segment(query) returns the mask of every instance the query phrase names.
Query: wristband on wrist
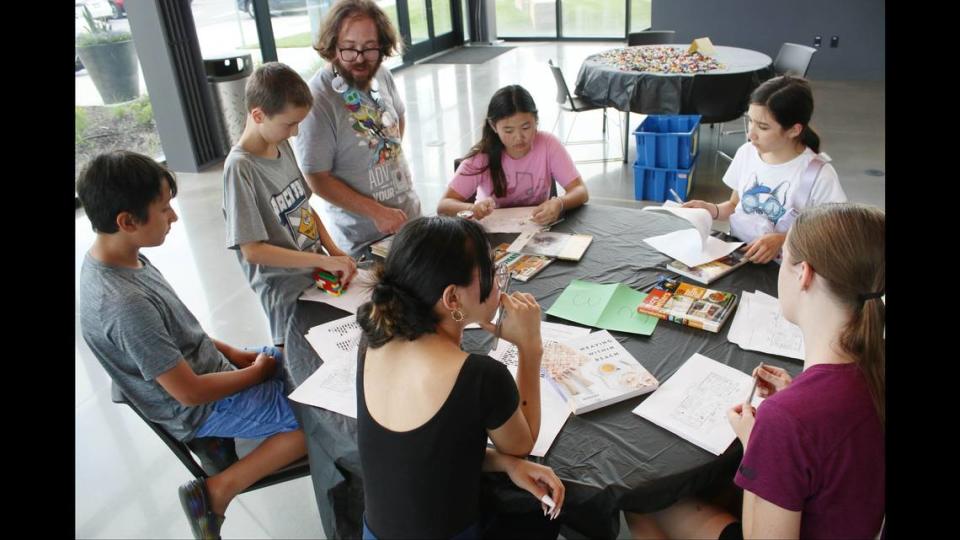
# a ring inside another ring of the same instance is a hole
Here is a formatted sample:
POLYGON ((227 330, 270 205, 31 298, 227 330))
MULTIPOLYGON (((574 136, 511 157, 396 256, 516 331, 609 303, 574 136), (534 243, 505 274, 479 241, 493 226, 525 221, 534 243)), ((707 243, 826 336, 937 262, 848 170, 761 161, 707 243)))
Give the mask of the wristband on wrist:
POLYGON ((716 211, 716 215, 714 217, 713 215, 713 219, 718 219, 719 217, 719 206, 715 203, 713 203, 715 207, 716 211))
POLYGON ((562 197, 556 196, 553 198, 556 199, 561 203, 561 209, 560 211, 561 215, 564 211, 564 207, 565 207, 562 197))

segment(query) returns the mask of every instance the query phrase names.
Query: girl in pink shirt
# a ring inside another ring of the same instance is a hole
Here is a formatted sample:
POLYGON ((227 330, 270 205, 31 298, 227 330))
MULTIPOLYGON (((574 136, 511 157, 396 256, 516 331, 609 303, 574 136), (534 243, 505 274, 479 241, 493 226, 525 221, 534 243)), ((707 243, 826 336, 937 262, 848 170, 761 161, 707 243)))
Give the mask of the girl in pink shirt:
POLYGON ((437 214, 455 215, 462 210, 472 210, 474 219, 481 219, 498 207, 535 206, 531 220, 539 224, 547 224, 557 220, 564 211, 581 206, 589 199, 587 189, 569 154, 558 139, 550 133, 537 130, 538 117, 536 105, 530 93, 518 84, 499 89, 493 96, 489 104, 481 140, 472 148, 457 170, 437 208, 437 214), (563 186, 565 193, 559 196, 549 197, 554 180, 563 186), (474 197, 476 202, 467 202, 474 197))

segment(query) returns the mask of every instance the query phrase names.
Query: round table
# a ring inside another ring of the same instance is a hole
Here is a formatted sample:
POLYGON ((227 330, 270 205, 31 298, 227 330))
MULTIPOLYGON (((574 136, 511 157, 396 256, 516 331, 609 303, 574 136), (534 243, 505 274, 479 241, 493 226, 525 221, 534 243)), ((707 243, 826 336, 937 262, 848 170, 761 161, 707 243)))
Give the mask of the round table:
MULTIPOLYGON (((600 60, 600 56, 609 50, 586 57, 580 69, 575 88, 575 94, 594 103, 615 108, 620 111, 650 114, 678 114, 689 109, 689 99, 694 73, 686 74, 625 70, 618 66, 600 60)), ((716 53, 712 56, 725 67, 703 73, 754 73, 758 84, 772 75, 772 60, 767 54, 751 50, 733 47, 715 46, 716 53)), ((689 45, 646 45, 628 48, 636 49, 669 47, 678 50, 686 50, 689 45)))
MULTIPOLYGON (((564 524, 591 538, 617 538, 620 510, 647 512, 657 511, 721 478, 731 479, 743 453, 738 440, 718 457, 630 412, 647 396, 640 396, 581 415, 571 415, 542 461, 553 468, 568 488, 562 516, 564 524)), ((595 238, 580 263, 555 261, 527 283, 513 282, 512 289, 534 294, 545 313, 573 278, 605 283, 620 282, 639 290, 655 282, 668 258, 641 241, 645 238, 689 227, 689 223, 675 216, 624 208, 588 204, 571 212, 552 230, 590 234, 595 238)), ((292 402, 307 436, 311 473, 324 530, 337 538, 359 537, 363 507, 363 483, 356 441, 356 420, 327 410, 292 402)), ((726 340, 729 322, 717 334, 661 320, 651 337, 611 332, 662 384, 695 352, 748 373, 761 361, 785 368, 794 376, 801 371, 799 362, 743 350, 726 340)), ((323 363, 304 337, 309 328, 349 314, 326 304, 299 300, 288 330, 285 367, 291 391, 323 363)), ((776 296, 778 267, 773 262, 766 265, 747 265, 711 284, 717 289, 736 292, 760 290, 776 296)), ((484 500, 501 511, 523 512, 538 508, 538 502, 511 484, 503 473, 484 474, 484 500)), ((492 337, 481 329, 464 331, 463 350, 484 353, 490 349, 492 337)), ((517 235, 491 235, 491 245, 510 240, 517 235)), ((572 325, 577 323, 545 316, 549 321, 572 325)))

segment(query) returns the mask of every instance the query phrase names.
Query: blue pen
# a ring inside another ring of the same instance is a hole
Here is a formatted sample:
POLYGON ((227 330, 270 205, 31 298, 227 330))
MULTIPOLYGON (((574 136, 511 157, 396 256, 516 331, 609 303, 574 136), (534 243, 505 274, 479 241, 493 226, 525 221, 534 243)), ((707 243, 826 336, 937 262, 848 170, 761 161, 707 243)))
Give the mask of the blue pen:
POLYGON ((669 192, 675 201, 682 205, 684 202, 675 190, 671 188, 669 188, 669 192))

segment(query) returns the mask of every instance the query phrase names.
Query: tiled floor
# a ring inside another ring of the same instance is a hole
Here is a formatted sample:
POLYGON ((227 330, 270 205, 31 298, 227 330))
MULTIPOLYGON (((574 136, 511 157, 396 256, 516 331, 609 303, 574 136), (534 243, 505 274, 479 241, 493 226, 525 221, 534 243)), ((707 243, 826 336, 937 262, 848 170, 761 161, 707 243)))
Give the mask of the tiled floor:
MULTIPOLYGON (((176 495, 176 487, 191 476, 164 445, 130 410, 110 402, 109 380, 80 337, 77 323, 76 352, 76 457, 75 528, 77 538, 183 538, 191 536, 176 495)), ((432 214, 451 174, 454 158, 462 156, 476 140, 489 96, 502 85, 523 84, 538 102, 541 129, 549 130, 556 120, 555 87, 546 63, 549 58, 561 66, 572 89, 583 57, 618 44, 614 43, 550 43, 517 43, 515 49, 481 65, 418 65, 395 73, 407 107, 407 131, 403 145, 425 210, 432 214)), ((163 246, 143 251, 159 268, 210 335, 235 345, 265 344, 269 338, 266 319, 255 296, 245 282, 234 254, 226 250, 221 204, 221 169, 217 167, 200 174, 178 174, 180 192, 173 204, 180 216, 163 246)), ((868 175, 865 170, 884 170, 885 142, 884 83, 813 81, 817 106, 813 123, 821 135, 824 148, 831 156, 850 200, 885 206, 885 178, 868 175)), ((310 479, 301 479, 238 497, 228 510, 222 536, 253 538, 312 538, 324 536, 310 479)), ((630 164, 616 161, 577 165, 589 189, 592 203, 637 206, 633 199, 633 145, 631 141, 630 164)), ((702 127, 701 163, 690 195, 711 200, 725 199, 730 193, 711 169, 712 131, 702 127)), ((570 140, 595 139, 600 134, 600 112, 590 112, 577 119, 570 140)), ((87 218, 78 210, 76 220, 76 275, 93 237, 87 218)), ((599 156, 600 145, 571 147, 575 159, 599 156)), ((609 153, 619 152, 614 111, 609 153)), ((725 141, 724 148, 735 149, 741 136, 731 135, 725 141)), ((570 131, 571 115, 563 117, 559 129, 570 131)), ((638 115, 631 115, 631 127, 636 128, 638 115)))

